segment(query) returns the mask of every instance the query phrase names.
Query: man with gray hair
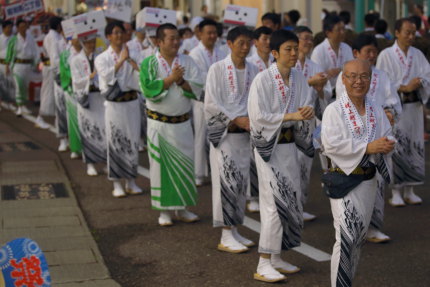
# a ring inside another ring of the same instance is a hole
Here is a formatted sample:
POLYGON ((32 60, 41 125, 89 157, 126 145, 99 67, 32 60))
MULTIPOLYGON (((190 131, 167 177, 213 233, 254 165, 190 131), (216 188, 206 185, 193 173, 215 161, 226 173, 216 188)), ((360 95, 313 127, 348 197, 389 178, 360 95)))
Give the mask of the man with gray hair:
POLYGON ((394 150, 395 140, 391 135, 391 125, 381 106, 374 104, 365 97, 370 87, 371 72, 371 66, 368 61, 358 60, 351 60, 344 65, 342 79, 345 90, 336 101, 327 107, 323 116, 321 135, 323 152, 328 157, 329 167, 329 172, 323 175, 324 189, 330 200, 334 223, 336 241, 334 245, 331 261, 331 286, 351 286, 357 265, 361 246, 364 242, 371 218, 376 196, 376 172, 379 172, 386 181, 390 182, 387 154, 394 150))

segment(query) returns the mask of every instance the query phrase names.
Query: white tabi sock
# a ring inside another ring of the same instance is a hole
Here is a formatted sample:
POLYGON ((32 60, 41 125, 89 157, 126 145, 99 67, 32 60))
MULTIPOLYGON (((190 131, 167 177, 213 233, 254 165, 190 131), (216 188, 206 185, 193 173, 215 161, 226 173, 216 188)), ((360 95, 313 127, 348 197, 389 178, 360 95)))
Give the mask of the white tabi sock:
POLYGON ((221 244, 224 246, 230 248, 228 249, 237 250, 241 250, 246 249, 248 248, 234 238, 233 234, 231 229, 222 228, 221 244))
POLYGON ((264 258, 260 256, 258 265, 257 269, 257 273, 262 276, 270 280, 274 280, 284 278, 286 277, 283 275, 274 268, 271 263, 271 260, 269 259, 264 258))
POLYGON ((274 268, 279 270, 280 272, 287 273, 294 273, 300 271, 300 268, 289 263, 283 260, 282 259, 280 255, 281 254, 272 254, 271 257, 271 262, 274 268))
POLYGON ((240 235, 238 231, 237 227, 233 226, 231 230, 232 232, 233 237, 239 242, 244 245, 248 247, 254 246, 255 244, 254 242, 240 235))
POLYGON ((122 197, 126 196, 126 195, 122 186, 119 180, 114 180, 116 181, 113 181, 114 188, 113 192, 113 196, 116 197, 122 197))

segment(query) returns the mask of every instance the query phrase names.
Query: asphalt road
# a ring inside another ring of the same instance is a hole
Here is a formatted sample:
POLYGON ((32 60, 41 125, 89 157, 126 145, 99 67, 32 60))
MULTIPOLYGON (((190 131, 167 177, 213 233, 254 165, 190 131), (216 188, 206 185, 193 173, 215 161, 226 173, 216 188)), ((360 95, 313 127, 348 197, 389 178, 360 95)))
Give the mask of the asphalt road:
MULTIPOLYGON (((81 207, 113 278, 125 287, 142 286, 263 286, 268 284, 255 281, 253 277, 258 261, 257 247, 244 254, 237 255, 220 252, 216 248, 220 238, 221 231, 212 227, 211 192, 210 184, 199 188, 199 205, 190 209, 201 217, 201 221, 193 224, 177 222, 171 227, 158 227, 158 212, 150 208, 149 180, 143 176, 138 177, 137 182, 144 190, 144 194, 120 199, 113 198, 111 194, 112 187, 104 174, 94 177, 87 177, 85 167, 80 160, 71 160, 68 153, 61 153, 60 157, 71 181, 81 207)), ((392 241, 386 244, 378 244, 368 243, 363 247, 354 286, 430 286, 430 196, 429 192, 430 180, 427 175, 425 185, 415 188, 424 201, 423 205, 394 208, 386 204, 386 211, 384 232, 391 236, 392 241)), ((317 220, 305 224, 302 238, 303 242, 326 254, 330 254, 334 241, 334 232, 328 198, 321 191, 319 162, 315 159, 312 174, 310 199, 304 210, 318 215, 317 220)), ((283 252, 284 259, 300 267, 302 271, 296 274, 288 276, 288 281, 276 285, 297 286, 329 286, 330 274, 330 262, 313 260, 314 251, 310 256, 294 251, 283 252)), ((36 142, 56 152, 59 143, 51 131, 36 129, 28 120, 16 118, 12 113, 1 111, 0 119, 10 124, 36 142)), ((240 227, 241 233, 258 243, 258 233, 246 227, 240 227)), ((147 154, 141 153, 140 166, 148 167, 147 154)), ((426 169, 429 170, 430 159, 429 150, 430 146, 426 143, 426 169)), ((246 214, 250 218, 259 221, 259 214, 246 214)))

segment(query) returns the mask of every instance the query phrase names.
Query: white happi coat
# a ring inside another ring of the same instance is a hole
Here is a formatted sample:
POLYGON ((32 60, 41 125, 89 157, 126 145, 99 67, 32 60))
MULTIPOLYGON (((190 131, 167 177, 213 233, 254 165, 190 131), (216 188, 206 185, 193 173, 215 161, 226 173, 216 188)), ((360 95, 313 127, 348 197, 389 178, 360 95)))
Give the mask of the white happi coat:
POLYGON ((250 55, 247 59, 247 61, 251 62, 253 64, 258 67, 259 71, 260 72, 261 72, 266 69, 274 62, 274 58, 272 54, 269 54, 268 66, 266 66, 266 63, 262 60, 258 54, 257 50, 256 52, 251 55, 251 53, 248 55, 250 55))
MULTIPOLYGON (((313 159, 300 150, 298 150, 298 158, 300 165, 300 175, 302 202, 303 206, 307 202, 310 177, 313 159)), ((322 115, 332 96, 332 88, 330 83, 328 80, 323 89, 324 98, 320 98, 316 90, 312 87, 310 87, 311 91, 311 98, 309 99, 314 108, 315 114, 319 116, 322 115)), ((324 72, 321 66, 306 57, 303 68, 300 61, 298 60, 295 67, 299 72, 300 70, 307 80, 319 73, 324 72)), ((317 125, 321 124, 320 121, 316 116, 312 120, 299 122, 298 124, 302 129, 306 130, 309 137, 311 136, 317 125)), ((324 166, 324 161, 322 161, 322 166, 324 166)))
POLYGON ((282 129, 293 127, 296 122, 283 122, 284 114, 296 112, 299 107, 311 105, 311 90, 301 72, 293 68, 290 72, 289 86, 285 86, 275 62, 268 69, 258 74, 252 84, 248 103, 248 107, 251 129, 251 139, 255 147, 254 152, 259 181, 259 190, 261 225, 259 248, 260 253, 280 254, 281 249, 289 249, 300 245, 301 238, 300 234, 303 227, 302 209, 300 185, 300 174, 298 158, 298 150, 295 143, 277 143, 282 138, 280 134, 282 129))
POLYGON ((250 162, 251 154, 249 136, 247 132, 234 133, 228 131, 228 127, 235 118, 248 116, 247 106, 248 94, 253 78, 258 74, 258 68, 246 60, 244 71, 238 73, 229 54, 225 59, 214 64, 210 68, 207 76, 205 100, 205 117, 208 124, 208 135, 210 143, 210 158, 212 181, 213 222, 214 226, 234 226, 243 223, 247 189, 249 178, 250 162), (242 73, 241 80, 239 74, 242 73))
POLYGON ((411 79, 417 77, 421 78, 422 86, 418 91, 420 101, 409 103, 404 103, 402 113, 394 129, 395 136, 399 142, 396 146, 393 156, 394 170, 394 184, 401 186, 406 185, 411 185, 422 184, 425 176, 424 146, 423 131, 424 133, 423 110, 423 104, 427 103, 430 93, 430 65, 422 52, 413 47, 409 47, 408 54, 404 55, 403 51, 399 47, 396 42, 393 46, 382 51, 378 58, 376 67, 386 72, 396 90, 402 85, 407 85, 411 79))
POLYGON ((193 49, 198 46, 199 42, 199 39, 194 35, 193 37, 186 39, 185 39, 180 47, 179 52, 180 54, 185 53, 190 53, 192 50, 193 49))
MULTIPOLYGON (((342 42, 339 47, 339 50, 337 55, 331 47, 328 39, 326 38, 323 42, 315 47, 313 51, 311 56, 311 60, 320 65, 323 70, 326 71, 330 69, 337 68, 342 68, 344 64, 349 61, 354 59, 353 57, 352 50, 348 44, 342 42)), ((332 77, 334 78, 329 79, 332 88, 334 88, 336 84, 337 77, 332 77)))
MULTIPOLYGON (((339 167, 348 175, 362 162, 368 143, 374 140, 391 134, 391 126, 381 106, 373 105, 371 101, 366 100, 366 112, 365 116, 360 116, 345 92, 340 98, 326 108, 323 118, 321 135, 324 152, 331 160, 333 167, 339 167)), ((334 221, 336 242, 334 246, 331 261, 331 280, 332 286, 351 286, 358 262, 361 247, 365 239, 366 234, 373 213, 377 189, 376 176, 371 179, 362 182, 344 197, 337 199, 330 198, 330 202, 334 221)), ((376 164, 376 158, 373 154, 368 160, 376 164)), ((383 156, 385 163, 389 162, 387 156, 383 156)))
MULTIPOLYGON (((140 135, 140 108, 137 99, 125 102, 121 102, 105 101, 105 123, 107 146, 108 178, 116 180, 122 178, 134 178, 137 176, 138 158, 138 147, 140 135)), ((107 50, 96 57, 95 62, 95 67, 98 72, 99 78, 99 87, 102 94, 108 90, 109 86, 113 85, 117 82, 122 92, 139 91, 139 85, 134 76, 133 78, 134 69, 128 62, 124 62, 119 70, 115 73, 115 65, 119 60, 120 54, 116 54, 110 45, 107 50)))
MULTIPOLYGON (((203 101, 193 101, 193 116, 195 148, 195 153, 194 157, 195 165, 195 172, 196 178, 200 178, 208 176, 209 172, 207 148, 207 125, 204 116, 204 108, 203 101)), ((219 48, 215 46, 211 54, 200 41, 199 42, 198 46, 189 53, 189 55, 199 67, 204 83, 206 83, 208 71, 211 65, 225 58, 226 56, 219 48)))
MULTIPOLYGON (((106 151, 105 114, 104 99, 99 92, 90 92, 90 86, 93 85, 98 88, 98 78, 97 74, 93 79, 90 79, 91 69, 89 60, 84 50, 81 51, 81 52, 70 60, 70 65, 72 76, 73 92, 78 101, 82 101, 82 97, 88 97, 88 106, 83 107, 81 104, 77 103, 79 132, 81 137, 84 163, 106 162, 106 151)), ((95 55, 91 55, 90 57, 95 57, 95 55)))
POLYGON ((143 51, 144 51, 143 43, 139 41, 140 40, 136 37, 133 38, 133 39, 127 42, 127 46, 129 50, 129 52, 130 58, 134 60, 139 67, 142 61, 143 61, 144 57, 143 51))

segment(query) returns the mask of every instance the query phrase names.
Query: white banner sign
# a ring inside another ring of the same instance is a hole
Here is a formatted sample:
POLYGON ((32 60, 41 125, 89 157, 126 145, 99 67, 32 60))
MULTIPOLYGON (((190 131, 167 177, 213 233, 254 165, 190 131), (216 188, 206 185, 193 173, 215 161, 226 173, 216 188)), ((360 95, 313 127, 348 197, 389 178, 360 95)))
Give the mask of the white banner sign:
POLYGON ((43 0, 22 0, 4 7, 4 15, 5 19, 9 19, 21 16, 32 13, 45 11, 44 10, 43 0))
POLYGON ((107 18, 110 18, 130 23, 131 22, 132 12, 132 0, 104 0, 105 7, 104 11, 107 18))

